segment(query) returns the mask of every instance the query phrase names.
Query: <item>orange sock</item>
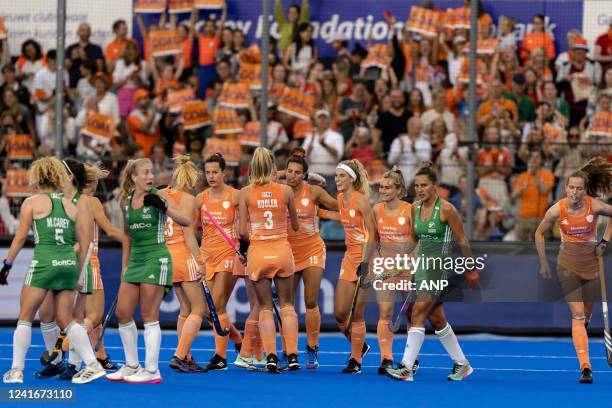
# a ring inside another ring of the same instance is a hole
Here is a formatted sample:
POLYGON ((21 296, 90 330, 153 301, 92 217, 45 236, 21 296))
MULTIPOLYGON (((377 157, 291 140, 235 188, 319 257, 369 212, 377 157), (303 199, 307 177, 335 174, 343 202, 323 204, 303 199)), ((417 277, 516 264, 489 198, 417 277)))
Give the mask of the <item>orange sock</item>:
POLYGON ((282 321, 282 332, 284 340, 284 350, 287 355, 294 354, 298 353, 297 345, 298 337, 298 322, 297 315, 293 306, 294 305, 288 305, 280 308, 280 313, 282 321))
POLYGON ((377 332, 379 344, 379 347, 381 351, 381 360, 387 359, 388 360, 393 360, 392 347, 393 337, 393 333, 389 328, 389 320, 379 320, 377 327, 377 332))
POLYGON ((364 320, 359 322, 353 322, 351 328, 351 357, 355 359, 357 362, 361 363, 362 359, 362 351, 363 345, 365 341, 366 329, 364 320))
MULTIPOLYGON (((222 328, 228 327, 229 325, 230 330, 229 337, 232 341, 233 343, 237 345, 242 344, 243 338, 240 332, 235 326, 234 324, 229 321, 229 318, 227 322, 228 323, 221 323, 222 328)), ((220 315, 219 318, 220 320, 220 315)))
MULTIPOLYGON (((216 331, 214 332, 215 338, 215 353, 226 360, 226 355, 227 347, 229 340, 228 336, 221 336, 216 331)), ((218 316, 220 324, 222 328, 229 327, 230 323, 231 325, 229 318, 226 313, 224 313, 218 316)))
POLYGON ((183 359, 188 356, 193 341, 199 332, 202 321, 202 318, 199 316, 194 314, 190 314, 187 318, 183 326, 181 331, 181 335, 179 339, 178 346, 175 355, 181 359, 183 359))
POLYGON ((572 338, 573 342, 577 355, 580 365, 580 369, 587 368, 592 368, 589 360, 588 339, 586 329, 584 325, 585 321, 577 319, 572 319, 572 338))
POLYGON ((264 351, 263 344, 260 332, 259 323, 257 320, 256 325, 255 338, 252 344, 252 352, 258 360, 262 360, 264 355, 264 351))
POLYGON ((187 317, 180 315, 178 316, 177 325, 177 339, 180 339, 183 327, 187 317))
POLYGON ((312 348, 318 346, 318 341, 320 329, 321 315, 318 306, 311 309, 306 309, 306 327, 308 342, 308 346, 312 348))
POLYGON ((245 327, 243 340, 240 355, 244 357, 251 357, 254 353, 253 346, 258 336, 257 320, 248 319, 245 323, 245 327))
POLYGON ((277 354, 276 341, 276 328, 275 324, 272 310, 261 310, 259 316, 259 330, 265 352, 269 355, 272 354, 277 354))

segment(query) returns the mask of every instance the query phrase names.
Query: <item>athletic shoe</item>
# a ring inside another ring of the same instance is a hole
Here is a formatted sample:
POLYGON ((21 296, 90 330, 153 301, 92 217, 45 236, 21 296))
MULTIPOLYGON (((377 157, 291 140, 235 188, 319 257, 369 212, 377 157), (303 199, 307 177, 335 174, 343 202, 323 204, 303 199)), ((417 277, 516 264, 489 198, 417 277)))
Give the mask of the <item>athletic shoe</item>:
POLYGON ((368 344, 364 342, 364 344, 362 348, 362 358, 366 356, 369 352, 371 348, 368 344))
POLYGON ((347 367, 342 370, 342 373, 347 374, 360 374, 361 372, 361 364, 358 362, 353 358, 351 358, 348 362, 347 367))
POLYGON ((227 367, 228 368, 226 359, 222 357, 217 354, 215 354, 210 361, 206 367, 206 369, 211 371, 214 370, 227 370, 227 367))
POLYGON ((417 371, 419 366, 419 361, 417 358, 413 364, 412 371, 413 376, 415 374, 416 374, 417 371))
POLYGON ((71 364, 67 364, 67 365, 64 371, 58 375, 58 379, 67 381, 72 380, 73 377, 77 374, 79 370, 77 370, 75 365, 71 364))
POLYGON ((279 362, 278 357, 274 354, 269 354, 267 357, 267 361, 265 367, 267 371, 271 373, 278 374, 281 372, 279 368, 279 362))
POLYGON ((593 384, 592 371, 590 368, 585 368, 581 370, 581 374, 580 378, 579 383, 584 384, 593 384))
POLYGON ((100 363, 96 361, 88 365, 80 371, 72 378, 71 382, 74 384, 85 384, 93 381, 102 377, 106 375, 106 372, 100 363))
POLYGON ((158 383, 162 383, 162 378, 159 371, 151 372, 141 367, 138 372, 132 375, 126 376, 124 379, 125 382, 130 383, 151 384, 158 383))
POLYGON ((412 369, 407 369, 402 363, 396 368, 389 367, 385 369, 385 374, 389 377, 396 380, 410 382, 414 380, 413 378, 412 369))
POLYGON ((244 357, 239 354, 238 355, 236 359, 233 364, 238 367, 243 368, 248 368, 253 365, 254 359, 253 357, 244 357))
POLYGON ((467 360, 464 364, 460 364, 455 362, 452 372, 447 378, 447 380, 452 381, 462 381, 474 371, 467 360))
POLYGON ((116 365, 110 360, 110 356, 108 354, 105 359, 103 359, 97 358, 97 360, 103 367, 106 371, 115 371, 118 369, 116 365))
POLYGON ((63 359, 56 364, 50 364, 46 365, 43 369, 34 375, 38 378, 50 378, 62 373, 66 370, 66 364, 63 359))
POLYGON ((241 350, 242 343, 238 343, 240 344, 234 344, 234 347, 237 354, 240 354, 241 350))
POLYGON ((189 363, 186 358, 182 359, 176 356, 173 356, 169 364, 171 368, 175 370, 175 371, 187 373, 191 372, 189 367, 189 363))
POLYGON ((392 368, 393 366, 393 361, 388 359, 383 359, 378 369, 378 374, 381 375, 385 375, 386 373, 386 369, 388 368, 392 368))
POLYGON ((187 361, 189 369, 189 372, 207 372, 208 370, 206 367, 199 365, 193 357, 189 357, 187 361))
POLYGON ((279 370, 283 371, 288 369, 288 357, 285 352, 283 352, 280 354, 280 358, 278 358, 278 366, 279 370))
POLYGON ((306 348, 307 359, 306 368, 309 369, 316 369, 319 367, 318 356, 318 345, 313 348, 312 348, 307 345, 306 348))
POLYGON ((298 361, 298 357, 297 354, 293 353, 287 356, 288 364, 288 370, 291 371, 295 371, 300 369, 298 361))
POLYGON ((18 368, 12 368, 3 375, 3 383, 23 383, 23 370, 18 368))
POLYGON ((135 367, 131 367, 127 365, 124 365, 119 368, 119 370, 113 373, 109 374, 106 375, 106 378, 110 381, 114 381, 116 382, 123 381, 125 377, 132 375, 136 373, 141 369, 140 365, 139 365, 135 367))

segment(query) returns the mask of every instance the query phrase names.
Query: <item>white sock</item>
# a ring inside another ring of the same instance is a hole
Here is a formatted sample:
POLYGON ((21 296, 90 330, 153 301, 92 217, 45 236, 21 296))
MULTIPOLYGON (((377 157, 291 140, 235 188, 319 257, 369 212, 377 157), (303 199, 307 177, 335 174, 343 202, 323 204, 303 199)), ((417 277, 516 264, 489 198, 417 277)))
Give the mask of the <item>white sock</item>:
MULTIPOLYGON (((83 327, 74 321, 73 321, 66 327, 66 334, 70 342, 71 349, 73 348, 87 365, 97 362, 86 331, 83 327)), ((76 353, 69 353, 72 355, 76 353)))
POLYGON ((425 329, 418 327, 411 327, 408 332, 405 350, 402 358, 402 362, 406 367, 410 369, 413 365, 415 361, 419 354, 420 349, 424 341, 425 335, 425 329))
POLYGON ((11 368, 24 370, 25 356, 31 343, 32 326, 31 322, 19 320, 13 336, 13 359, 11 368))
MULTIPOLYGON (((49 354, 52 354, 57 340, 60 334, 60 330, 55 321, 51 321, 53 322, 47 323, 41 322, 40 326, 46 349, 49 354)), ((60 362, 63 357, 63 353, 60 348, 58 355, 51 363, 56 364, 60 362)))
POLYGON ((135 368, 135 367, 139 366, 138 349, 137 342, 138 336, 137 328, 135 323, 132 319, 131 321, 125 324, 119 324, 119 332, 122 343, 124 350, 126 362, 127 366, 135 368))
POLYGON ((453 360, 458 363, 463 364, 467 361, 463 352, 459 344, 456 336, 449 323, 441 330, 435 332, 436 336, 438 337, 446 351, 453 360))
POLYGON ((161 331, 159 321, 147 323, 144 324, 144 336, 146 353, 145 360, 145 369, 152 373, 156 372, 158 369, 158 363, 161 341, 161 331))

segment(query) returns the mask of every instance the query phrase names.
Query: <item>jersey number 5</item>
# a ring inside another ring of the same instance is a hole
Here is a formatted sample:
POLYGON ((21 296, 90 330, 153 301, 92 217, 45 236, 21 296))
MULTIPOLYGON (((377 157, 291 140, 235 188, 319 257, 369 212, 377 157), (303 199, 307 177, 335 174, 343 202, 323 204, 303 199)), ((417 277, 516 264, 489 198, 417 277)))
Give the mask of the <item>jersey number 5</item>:
POLYGON ((264 228, 269 230, 273 228, 274 224, 273 223, 273 218, 272 220, 273 215, 271 211, 265 211, 263 215, 265 219, 264 228))
POLYGON ((60 244, 65 245, 65 243, 63 235, 63 229, 55 229, 55 239, 56 243, 60 244))

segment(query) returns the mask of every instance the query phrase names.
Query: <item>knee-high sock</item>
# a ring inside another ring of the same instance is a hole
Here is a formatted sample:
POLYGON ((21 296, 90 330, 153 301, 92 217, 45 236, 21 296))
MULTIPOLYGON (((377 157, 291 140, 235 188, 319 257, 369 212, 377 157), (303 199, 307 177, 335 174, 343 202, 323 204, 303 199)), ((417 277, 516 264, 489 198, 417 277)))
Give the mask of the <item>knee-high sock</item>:
MULTIPOLYGON (((68 358, 68 363, 74 366, 77 370, 77 371, 80 370, 81 365, 82 361, 80 356, 77 351, 73 343, 70 343, 69 347, 68 358)), ((88 332, 86 322, 84 324, 80 324, 80 325, 86 332, 87 333, 88 332)), ((88 339, 89 341, 89 337, 88 335, 88 339)))
MULTIPOLYGON (((235 325, 228 320, 228 324, 230 329, 229 337, 232 341, 233 343, 237 345, 241 345, 243 340, 243 338, 240 332, 235 326, 235 325)), ((222 328, 229 327, 222 324, 221 323, 222 328)))
POLYGON ((287 305, 280 308, 280 313, 283 324, 282 325, 282 329, 283 337, 285 340, 285 351, 287 355, 294 354, 298 353, 297 345, 298 337, 298 321, 296 312, 293 305, 287 305))
POLYGON ((357 322, 353 322, 351 328, 351 358, 355 359, 357 362, 361 363, 362 359, 362 351, 365 340, 366 332, 366 326, 364 321, 359 321, 357 322))
POLYGON ((183 327, 184 327, 184 324, 187 318, 186 316, 179 315, 177 321, 177 342, 179 338, 180 339, 183 327))
MULTIPOLYGON (((221 357, 226 358, 227 356, 227 348, 229 341, 229 336, 223 336, 219 335, 216 331, 214 331, 215 339, 215 353, 221 357)), ((230 327, 231 322, 227 314, 223 313, 218 316, 220 324, 222 328, 230 327)), ((231 328, 230 331, 231 334, 231 328)))
POLYGON ((456 336, 451 326, 447 323, 446 327, 439 331, 435 331, 436 335, 451 358, 456 362, 462 364, 466 362, 467 360, 459 344, 456 336))
POLYGON ((257 359, 258 360, 262 360, 264 355, 264 350, 263 343, 260 330, 259 321, 257 321, 256 326, 255 338, 253 343, 252 344, 252 350, 253 354, 257 359))
POLYGON ((31 343, 32 330, 32 326, 31 322, 19 320, 13 336, 13 353, 12 368, 24 370, 25 357, 31 343))
POLYGON ((277 355, 276 340, 276 328, 274 320, 273 313, 271 310, 261 310, 259 314, 259 329, 263 344, 263 348, 268 355, 273 354, 277 355))
POLYGON ((66 327, 66 336, 70 339, 71 349, 75 350, 69 354, 76 358, 76 354, 87 365, 97 362, 97 361, 89 340, 86 329, 82 326, 74 321, 73 321, 66 327))
MULTIPOLYGON (((202 322, 202 318, 199 316, 192 313, 187 318, 183 326, 179 340, 177 349, 175 355, 181 359, 184 359, 188 354, 191 347, 192 342, 196 337, 199 332, 202 322)), ((157 325, 159 328, 159 324, 157 321, 157 325)))
POLYGON ((579 362, 581 371, 584 368, 591 368, 589 357, 588 341, 588 337, 585 326, 585 320, 581 319, 572 319, 572 338, 573 342, 579 362))
POLYGON ((243 341, 240 353, 241 357, 251 357, 254 353, 253 349, 253 345, 258 334, 257 320, 247 319, 245 325, 243 341))
POLYGON ((312 348, 318 346, 318 342, 320 329, 321 317, 318 305, 314 308, 310 309, 306 308, 306 326, 308 346, 312 348))
POLYGON ((425 329, 421 327, 411 327, 408 332, 408 336, 407 338, 406 345, 402 359, 402 363, 409 368, 413 366, 414 362, 419 354, 420 349, 423 343, 425 336, 425 329))
POLYGON ((147 371, 152 373, 158 371, 158 363, 161 341, 161 331, 159 321, 144 323, 145 358, 145 368, 147 371))
POLYGON ((139 366, 138 350, 137 341, 138 337, 137 328, 134 321, 132 319, 130 322, 123 324, 119 323, 119 332, 122 343, 124 350, 126 365, 133 368, 139 366))
MULTIPOLYGON (((45 323, 41 322, 40 326, 46 349, 49 354, 53 352, 56 342, 60 334, 60 330, 55 321, 49 323, 45 323)), ((60 348, 58 355, 51 363, 56 364, 62 360, 63 356, 63 352, 60 348)))
POLYGON ((381 352, 381 360, 393 360, 392 348, 393 336, 393 332, 389 328, 389 320, 379 320, 377 327, 377 333, 379 345, 381 352))

